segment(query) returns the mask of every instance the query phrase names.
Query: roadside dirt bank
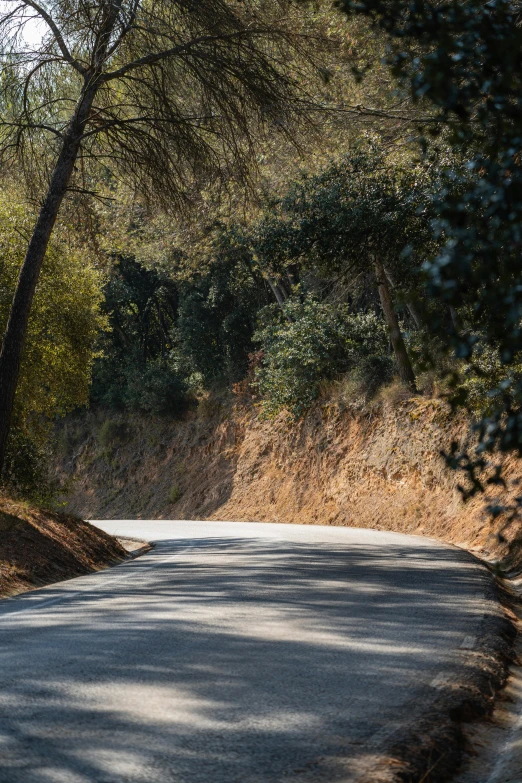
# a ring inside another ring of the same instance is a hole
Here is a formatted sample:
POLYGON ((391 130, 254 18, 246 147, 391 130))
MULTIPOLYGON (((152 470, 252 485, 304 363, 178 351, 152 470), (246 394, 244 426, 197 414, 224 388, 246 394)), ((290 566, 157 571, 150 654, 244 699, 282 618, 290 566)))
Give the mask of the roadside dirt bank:
POLYGON ((117 540, 84 521, 68 515, 35 509, 25 504, 15 502, 6 497, 0 496, 0 598, 6 597, 49 584, 89 573, 119 562, 128 556, 125 550, 117 540))
POLYGON ((502 517, 492 522, 484 510, 487 500, 508 504, 520 493, 521 461, 509 458, 505 467, 506 489, 490 488, 486 496, 478 496, 464 505, 457 487, 462 477, 447 469, 439 453, 455 440, 462 444, 467 436, 468 423, 454 418, 442 400, 419 397, 392 403, 380 402, 362 411, 332 403, 317 404, 306 417, 296 423, 282 415, 274 420, 263 420, 255 406, 239 403, 204 415, 192 413, 183 420, 90 412, 68 418, 60 425, 54 470, 66 487, 67 511, 86 518, 172 518, 288 522, 367 527, 436 537, 497 559, 505 558, 511 541, 511 565, 522 564, 520 521, 504 530, 502 517))

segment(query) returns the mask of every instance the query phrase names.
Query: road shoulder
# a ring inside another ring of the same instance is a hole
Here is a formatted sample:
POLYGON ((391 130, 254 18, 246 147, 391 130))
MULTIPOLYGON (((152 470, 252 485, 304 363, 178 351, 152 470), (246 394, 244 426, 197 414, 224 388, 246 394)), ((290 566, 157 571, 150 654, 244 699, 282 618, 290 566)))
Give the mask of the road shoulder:
POLYGON ((514 660, 509 669, 506 685, 500 694, 490 721, 477 722, 466 727, 465 733, 468 749, 464 757, 462 772, 454 778, 453 783, 519 783, 522 775, 522 612, 522 575, 508 581, 508 587, 513 590, 518 599, 513 608, 517 617, 517 627, 518 633, 514 647, 514 660))
MULTIPOLYGON (((458 670, 448 677, 442 673, 432 681, 431 687, 440 692, 427 711, 421 713, 417 708, 396 726, 376 753, 374 762, 357 777, 357 783, 443 783, 454 780, 456 771, 464 764, 468 763, 473 750, 473 727, 479 720, 479 726, 486 725, 484 719, 493 714, 499 697, 504 697, 516 656, 517 618, 514 610, 520 602, 507 583, 499 579, 488 569, 486 596, 490 609, 484 614, 478 635, 464 639, 458 670)), ((463 779, 454 783, 479 783, 477 778, 463 779)), ((486 783, 512 783, 503 778, 486 783)))
POLYGON ((125 536, 119 536, 114 536, 130 557, 135 558, 150 551, 153 547, 153 544, 144 540, 125 536))

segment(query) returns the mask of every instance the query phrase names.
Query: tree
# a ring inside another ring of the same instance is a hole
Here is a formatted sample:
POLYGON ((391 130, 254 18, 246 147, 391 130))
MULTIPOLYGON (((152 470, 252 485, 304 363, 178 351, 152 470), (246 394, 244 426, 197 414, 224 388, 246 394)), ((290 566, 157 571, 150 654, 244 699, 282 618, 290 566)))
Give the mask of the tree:
POLYGON ((390 358, 386 363, 387 338, 384 323, 373 313, 352 313, 346 305, 341 306, 319 301, 314 296, 288 298, 281 307, 272 305, 259 312, 260 327, 254 338, 262 348, 262 363, 255 371, 256 379, 254 385, 260 390, 263 400, 263 412, 272 417, 284 409, 294 417, 300 417, 317 397, 322 382, 339 376, 369 363, 380 364, 381 379, 372 379, 365 390, 371 394, 379 384, 379 380, 389 380, 390 358))
POLYGON ((69 190, 89 191, 89 173, 95 163, 126 179, 150 198, 155 197, 172 206, 186 200, 203 181, 246 177, 256 134, 274 130, 290 136, 289 121, 304 114, 305 100, 296 80, 296 56, 306 48, 301 28, 285 2, 250 0, 240 4, 227 0, 96 0, 88 5, 78 0, 50 0, 44 6, 35 0, 7 0, 0 16, 1 55, 0 78, 0 163, 11 164, 14 158, 41 172, 35 153, 50 164, 40 208, 20 272, 0 353, 0 471, 4 460, 27 325, 40 270, 61 205, 69 190), (23 30, 31 19, 39 20, 47 30, 35 46, 23 44, 23 30))
POLYGON ((102 312, 106 315, 109 328, 99 336, 98 345, 100 353, 93 367, 90 399, 92 403, 116 408, 125 407, 161 412, 182 407, 184 385, 168 361, 171 348, 171 333, 176 323, 179 297, 176 283, 162 272, 146 269, 131 257, 121 256, 113 259, 103 290, 102 312))
MULTIPOLYGON (((520 367, 522 340, 521 232, 522 218, 522 27, 520 23, 521 4, 513 0, 448 0, 442 4, 433 0, 342 0, 337 4, 351 14, 364 15, 388 35, 390 44, 389 62, 395 74, 409 90, 412 100, 430 103, 448 130, 444 142, 450 144, 460 165, 447 164, 444 181, 434 201, 434 227, 441 248, 425 266, 430 277, 429 294, 456 311, 462 308, 469 317, 463 328, 455 319, 453 329, 441 334, 449 348, 479 374, 481 353, 495 354, 504 365, 504 373, 489 391, 490 405, 475 427, 479 442, 476 456, 458 455, 455 447, 448 457, 451 465, 463 467, 469 472, 471 494, 484 488, 478 474, 486 465, 484 454, 515 451, 522 456, 522 378, 520 367)), ((468 404, 461 385, 453 404, 468 404)), ((492 484, 502 482, 497 469, 488 479, 492 484)), ((499 507, 492 509, 496 515, 503 510, 499 507)), ((424 142, 430 142, 430 135, 426 132, 424 142)))
POLYGON ((272 281, 272 287, 288 286, 288 271, 298 265, 303 269, 315 268, 331 279, 338 277, 354 281, 363 276, 376 286, 395 357, 398 373, 403 382, 415 391, 415 377, 393 302, 391 278, 405 277, 405 297, 408 302, 408 287, 414 288, 423 256, 434 244, 426 205, 427 175, 421 170, 401 168, 390 164, 379 145, 373 142, 368 145, 361 145, 316 176, 303 178, 294 184, 280 201, 277 212, 272 211, 253 231, 252 244, 260 264, 272 281), (403 256, 405 246, 409 247, 411 254, 406 262, 403 256))
MULTIPOLYGON (((4 478, 12 488, 42 498, 45 494, 46 467, 39 464, 40 456, 44 451, 50 424, 57 413, 63 414, 88 403, 90 378, 98 333, 106 324, 100 309, 100 274, 84 256, 64 241, 63 231, 59 230, 50 242, 29 321, 5 465, 4 478)), ((19 260, 24 250, 26 230, 30 230, 34 215, 20 203, 16 204, 13 197, 4 193, 0 198, 0 328, 5 328, 19 269, 19 260)))
POLYGON ((255 270, 250 257, 243 246, 236 244, 238 239, 234 226, 227 229, 222 228, 215 237, 211 249, 213 258, 207 273, 194 274, 189 280, 180 282, 180 301, 178 322, 174 334, 176 344, 174 350, 178 365, 185 373, 188 378, 199 379, 208 388, 234 384, 245 377, 249 364, 249 356, 253 349, 252 339, 259 311, 272 300, 260 274, 255 270))
POLYGON ((381 305, 397 365, 398 373, 401 379, 412 391, 416 391, 416 385, 415 374, 412 365, 403 337, 397 315, 394 308, 388 279, 385 271, 384 266, 377 256, 373 260, 376 281, 381 305))

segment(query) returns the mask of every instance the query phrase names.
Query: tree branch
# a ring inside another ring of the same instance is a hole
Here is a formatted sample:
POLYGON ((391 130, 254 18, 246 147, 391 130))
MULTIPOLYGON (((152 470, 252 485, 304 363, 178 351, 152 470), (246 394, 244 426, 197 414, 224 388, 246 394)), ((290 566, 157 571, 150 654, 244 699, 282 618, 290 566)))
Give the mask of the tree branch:
POLYGON ((63 139, 63 133, 56 129, 51 126, 41 123, 29 123, 12 122, 0 121, 0 127, 9 127, 18 129, 22 131, 25 130, 32 130, 39 129, 51 132, 57 136, 61 139, 63 139))
POLYGON ((75 59, 69 51, 62 34, 58 26, 48 12, 43 7, 33 0, 22 0, 23 4, 32 8, 41 16, 53 33, 55 40, 65 60, 76 70, 83 76, 86 74, 86 69, 80 62, 75 59))
POLYGON ((82 140, 98 134, 113 127, 119 127, 143 123, 148 123, 150 129, 156 124, 161 125, 166 125, 183 124, 191 122, 200 122, 215 119, 211 116, 184 116, 180 117, 176 120, 172 118, 163 118, 155 116, 148 116, 147 115, 134 117, 108 120, 96 126, 91 130, 83 134, 82 140))
POLYGON ((112 45, 108 50, 106 54, 107 59, 114 53, 122 41, 125 37, 133 28, 140 0, 134 0, 133 6, 129 14, 129 18, 127 24, 123 25, 121 31, 112 45))
POLYGON ((260 35, 269 32, 275 32, 262 28, 256 29, 241 30, 230 34, 210 36, 210 35, 197 37, 190 41, 159 52, 148 54, 132 62, 128 63, 115 71, 104 74, 100 77, 100 81, 106 82, 123 76, 128 72, 142 67, 146 65, 151 65, 176 55, 181 54, 202 43, 213 43, 211 42, 230 40, 241 37, 250 37, 253 35, 260 35))

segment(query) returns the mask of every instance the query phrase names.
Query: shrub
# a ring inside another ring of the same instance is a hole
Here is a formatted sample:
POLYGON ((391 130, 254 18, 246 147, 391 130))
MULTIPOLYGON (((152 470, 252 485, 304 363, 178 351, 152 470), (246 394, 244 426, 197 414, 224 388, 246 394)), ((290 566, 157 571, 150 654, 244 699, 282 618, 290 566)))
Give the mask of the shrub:
POLYGON ((26 499, 40 505, 47 506, 52 505, 58 492, 58 485, 50 476, 48 467, 50 456, 49 444, 46 438, 13 426, 10 431, 2 478, 2 484, 12 496, 26 499))
POLYGON ((394 371, 394 363, 391 356, 370 354, 366 356, 361 356, 353 372, 352 377, 365 396, 368 400, 375 396, 381 387, 389 383, 393 379, 394 371))
POLYGON ((99 444, 105 449, 122 443, 128 438, 129 434, 128 426, 126 422, 112 419, 106 419, 101 426, 97 436, 99 444))
MULTIPOLYGON (((101 296, 101 276, 87 255, 75 250, 73 241, 67 241, 63 227, 58 227, 46 254, 31 310, 17 389, 8 457, 1 479, 3 483, 36 501, 38 497, 47 496, 50 485, 45 476, 46 452, 54 418, 87 404, 91 371, 98 331, 107 323, 99 311, 101 296)), ((24 205, 18 204, 5 193, 0 193, 0 334, 5 330, 20 268, 26 249, 26 236, 34 216, 24 205)))
POLYGON ((255 336, 264 351, 263 366, 256 371, 256 385, 263 398, 263 409, 267 415, 271 416, 286 408, 294 416, 300 416, 317 398, 321 381, 331 378, 351 370, 365 357, 386 354, 387 338, 384 324, 372 313, 350 313, 346 307, 333 306, 310 297, 302 301, 296 299, 287 301, 282 310, 273 307, 265 308, 261 315, 264 322, 255 336))
POLYGON ((174 484, 171 488, 169 494, 169 502, 174 505, 182 496, 183 492, 177 484, 174 484))
POLYGON ((127 408, 153 414, 177 414, 185 407, 187 386, 185 382, 179 377, 174 369, 163 359, 158 359, 153 362, 149 362, 140 368, 135 366, 132 373, 127 376, 127 383, 123 398, 127 408))
POLYGON ((510 365, 503 363, 498 349, 482 341, 481 336, 477 335, 477 344, 473 356, 473 361, 462 367, 458 381, 454 385, 454 395, 459 394, 466 402, 467 407, 473 414, 481 416, 490 416, 494 415, 503 399, 503 395, 509 390, 514 403, 518 408, 522 395, 513 394, 513 389, 521 385, 522 375, 522 359, 520 355, 514 357, 510 365))
MULTIPOLYGON (((257 279, 253 273, 251 264, 246 264, 236 247, 228 248, 221 244, 215 248, 217 259, 205 275, 181 284, 177 323, 172 335, 179 364, 187 377, 199 376, 205 389, 225 387, 241 380, 246 374, 248 367, 248 356, 252 349, 252 336, 256 326, 256 312, 270 301, 261 278, 257 279)), ((228 239, 232 239, 232 231, 228 239)))

